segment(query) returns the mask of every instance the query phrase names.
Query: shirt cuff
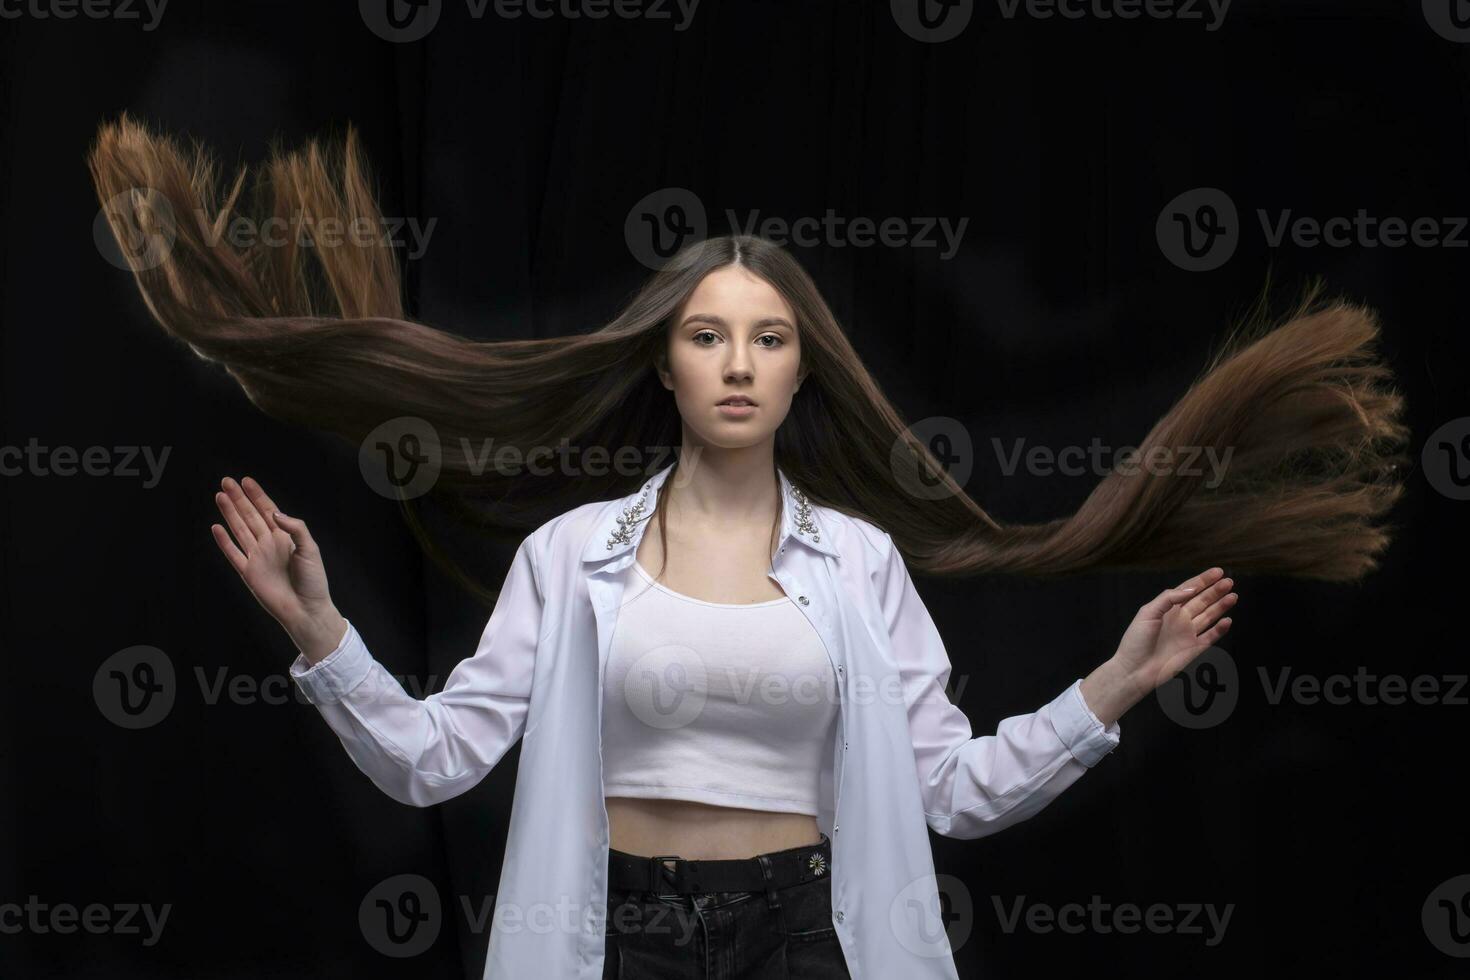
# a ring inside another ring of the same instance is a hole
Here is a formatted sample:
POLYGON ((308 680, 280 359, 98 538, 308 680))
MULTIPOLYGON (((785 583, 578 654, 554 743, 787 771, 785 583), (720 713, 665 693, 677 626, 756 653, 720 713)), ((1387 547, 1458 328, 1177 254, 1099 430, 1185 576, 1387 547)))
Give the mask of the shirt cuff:
POLYGON ((1080 677, 1049 705, 1049 717, 1059 737, 1077 760, 1090 768, 1119 744, 1121 731, 1118 720, 1105 728, 1099 719, 1087 705, 1080 691, 1080 677))
POLYGON ((331 703, 342 699, 366 677, 372 667, 372 659, 356 630, 348 619, 345 632, 337 647, 324 658, 313 665, 300 652, 289 667, 289 674, 301 689, 308 701, 314 704, 331 703))

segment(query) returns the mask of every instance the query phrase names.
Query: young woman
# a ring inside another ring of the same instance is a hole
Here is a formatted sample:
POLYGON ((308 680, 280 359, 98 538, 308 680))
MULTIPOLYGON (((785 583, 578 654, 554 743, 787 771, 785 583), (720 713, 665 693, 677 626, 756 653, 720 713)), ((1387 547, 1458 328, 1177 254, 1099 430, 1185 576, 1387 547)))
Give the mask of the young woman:
MULTIPOLYGON (((1176 468, 1110 473, 1073 517, 1035 526, 999 525, 970 499, 907 428, 859 361, 809 277, 781 247, 746 235, 692 244, 649 280, 614 322, 588 335, 493 344, 472 342, 403 318, 396 267, 387 248, 235 250, 207 233, 230 216, 241 185, 217 209, 209 168, 126 119, 104 127, 89 162, 119 242, 169 241, 133 269, 158 322, 201 355, 224 364, 263 411, 359 440, 385 420, 408 415, 425 424, 443 498, 496 522, 532 528, 519 545, 477 648, 428 699, 408 696, 332 601, 321 553, 302 519, 285 515, 256 481, 223 480, 213 533, 222 553, 301 651, 290 672, 366 776, 397 801, 425 807, 469 790, 521 739, 520 767, 485 976, 955 977, 926 831, 967 839, 993 833, 1037 813, 1119 742, 1118 718, 1229 631, 1236 594, 1222 567, 1348 581, 1369 571, 1388 534, 1373 523, 1395 500, 1401 404, 1370 348, 1377 328, 1368 312, 1338 303, 1301 311, 1278 329, 1236 336, 1139 449, 1232 448, 1232 465, 1218 487, 1176 468), (979 737, 944 691, 952 665, 907 566, 935 574, 1011 571, 1042 575, 1108 568, 1210 567, 1143 603, 1112 655, 1046 704, 979 737), (492 437, 537 459, 559 440, 611 450, 677 446, 673 458, 612 474, 537 466, 479 469, 467 448, 492 437)), ((264 212, 378 218, 351 133, 340 165, 315 151, 271 160, 264 212)))

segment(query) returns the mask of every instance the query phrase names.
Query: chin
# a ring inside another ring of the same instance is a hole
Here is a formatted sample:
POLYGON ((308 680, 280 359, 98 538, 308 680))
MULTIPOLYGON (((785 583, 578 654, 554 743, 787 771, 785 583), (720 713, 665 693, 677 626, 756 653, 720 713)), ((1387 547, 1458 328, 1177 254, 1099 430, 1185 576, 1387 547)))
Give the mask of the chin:
POLYGON ((773 433, 763 428, 758 430, 753 427, 744 427, 737 431, 731 431, 742 424, 737 422, 725 427, 724 431, 695 433, 702 443, 712 448, 727 449, 741 449, 760 444, 771 437, 773 433))

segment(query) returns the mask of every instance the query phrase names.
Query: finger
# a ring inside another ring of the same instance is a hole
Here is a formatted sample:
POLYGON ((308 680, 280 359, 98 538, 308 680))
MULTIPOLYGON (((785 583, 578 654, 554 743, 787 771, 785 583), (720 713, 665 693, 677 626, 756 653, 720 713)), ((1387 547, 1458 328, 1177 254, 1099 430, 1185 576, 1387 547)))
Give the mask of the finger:
POLYGON ((1238 593, 1230 592, 1220 598, 1202 612, 1194 617, 1191 622, 1197 635, 1235 606, 1239 598, 1238 593))
POLYGON ((258 540, 269 535, 270 528, 236 481, 231 478, 227 477, 222 481, 225 491, 238 512, 258 540))
POLYGON ((247 557, 254 553, 257 544, 255 536, 236 509, 229 495, 221 491, 216 493, 215 502, 226 522, 240 549, 247 557))
POLYGON ((1187 587, 1180 587, 1163 591, 1146 605, 1143 610, 1157 617, 1161 617, 1176 605, 1190 599, 1194 594, 1194 589, 1187 587))
POLYGON ((1193 587, 1197 593, 1202 592, 1225 574, 1223 568, 1213 567, 1180 583, 1179 587, 1193 587))
POLYGON ((1213 645, 1228 632, 1233 622, 1232 618, 1227 617, 1222 619, 1211 629, 1199 637, 1200 641, 1204 643, 1208 646, 1213 645))
POLYGON ((218 524, 210 524, 210 530, 218 546, 237 573, 243 575, 247 564, 247 559, 234 544, 225 528, 218 524))
POLYGON ((247 475, 241 482, 241 488, 256 508, 269 525, 269 515, 278 509, 277 506, 257 481, 247 475))
POLYGON ((297 518, 290 517, 277 510, 272 513, 277 525, 290 536, 296 548, 302 552, 303 557, 311 556, 317 553, 316 545, 307 528, 305 522, 297 518))
POLYGON ((1192 618, 1198 617, 1221 598, 1230 592, 1235 583, 1233 579, 1226 577, 1221 577, 1208 587, 1199 591, 1191 601, 1184 605, 1184 613, 1192 618))

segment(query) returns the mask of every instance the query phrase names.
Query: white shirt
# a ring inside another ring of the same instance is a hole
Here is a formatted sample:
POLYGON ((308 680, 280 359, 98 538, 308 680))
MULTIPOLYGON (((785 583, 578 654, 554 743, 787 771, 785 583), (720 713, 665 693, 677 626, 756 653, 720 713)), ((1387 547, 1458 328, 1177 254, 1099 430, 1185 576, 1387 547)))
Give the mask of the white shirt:
POLYGON ((603 679, 603 783, 606 796, 689 800, 713 805, 818 815, 822 768, 833 756, 839 700, 836 675, 822 639, 790 596, 750 603, 717 603, 684 595, 655 580, 635 560, 620 606, 603 679))
MULTIPOLYGON (((350 623, 339 647, 313 667, 300 655, 289 670, 356 764, 384 793, 405 804, 429 806, 469 790, 522 738, 520 761, 484 977, 599 979, 605 947, 609 827, 603 796, 601 752, 602 680, 624 583, 670 463, 625 498, 581 505, 543 524, 521 542, 475 654, 455 666, 441 692, 416 700, 371 655, 350 623)), ((986 836, 1035 815, 1119 743, 1119 726, 1104 728, 1082 699, 1079 678, 1039 711, 1003 719, 996 734, 974 737, 968 720, 943 691, 952 668, 943 643, 890 536, 874 524, 809 501, 778 469, 785 509, 771 579, 793 598, 824 642, 841 687, 838 731, 822 774, 818 827, 832 839, 832 921, 854 980, 958 980, 944 928, 927 829, 956 839, 986 836)))

